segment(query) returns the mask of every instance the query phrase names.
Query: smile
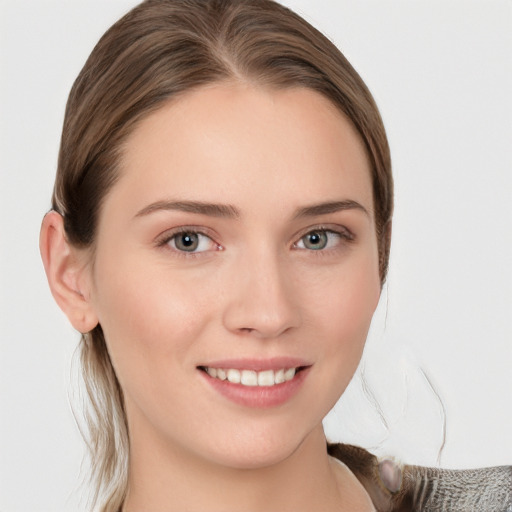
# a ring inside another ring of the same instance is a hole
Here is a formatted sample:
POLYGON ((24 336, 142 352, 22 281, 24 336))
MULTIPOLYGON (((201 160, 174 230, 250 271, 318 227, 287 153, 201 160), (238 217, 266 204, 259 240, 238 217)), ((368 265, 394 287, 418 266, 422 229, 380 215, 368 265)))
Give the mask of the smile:
POLYGON ((265 387, 269 387, 285 383, 292 380, 295 376, 303 367, 293 368, 284 368, 277 370, 271 370, 257 371, 245 369, 228 369, 207 367, 200 368, 207 373, 211 377, 223 381, 228 381, 234 384, 240 384, 244 386, 254 387, 256 386, 265 387))
POLYGON ((268 408, 282 406, 298 394, 311 370, 312 365, 309 361, 293 357, 279 357, 264 360, 260 359, 234 359, 211 362, 197 367, 204 383, 216 393, 241 406, 253 408, 268 408))

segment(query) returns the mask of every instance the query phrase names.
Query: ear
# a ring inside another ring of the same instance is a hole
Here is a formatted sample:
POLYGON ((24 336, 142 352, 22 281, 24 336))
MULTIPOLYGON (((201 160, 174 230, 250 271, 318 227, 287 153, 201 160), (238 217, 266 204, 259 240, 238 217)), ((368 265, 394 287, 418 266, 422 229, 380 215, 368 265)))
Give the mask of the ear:
POLYGON ((99 322, 90 300, 90 286, 91 282, 87 263, 84 252, 71 246, 68 242, 65 235, 63 219, 61 215, 54 211, 50 211, 43 219, 40 235, 40 250, 45 270, 52 294, 58 305, 66 315, 74 328, 83 333, 91 331, 99 322))

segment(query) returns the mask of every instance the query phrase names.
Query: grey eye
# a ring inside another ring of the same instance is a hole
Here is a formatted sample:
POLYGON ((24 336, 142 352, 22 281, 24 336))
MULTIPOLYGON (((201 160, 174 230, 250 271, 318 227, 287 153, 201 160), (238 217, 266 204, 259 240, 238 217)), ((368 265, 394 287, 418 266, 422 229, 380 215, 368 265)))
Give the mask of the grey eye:
POLYGON ((185 233, 180 233, 174 236, 173 239, 174 245, 177 250, 188 252, 192 252, 196 251, 199 245, 199 236, 197 233, 187 232, 183 232, 185 233))
POLYGON ((328 236, 326 231, 313 231, 302 237, 303 246, 307 249, 312 250, 319 250, 323 249, 327 246, 328 242, 328 236))
POLYGON ((344 240, 352 240, 352 238, 345 234, 334 230, 318 228, 311 231, 302 236, 294 246, 298 249, 313 251, 320 251, 334 249, 342 244, 344 240))
POLYGON ((166 239, 163 243, 164 243, 177 252, 182 253, 194 254, 218 250, 221 248, 206 234, 199 232, 183 230, 176 233, 166 239))

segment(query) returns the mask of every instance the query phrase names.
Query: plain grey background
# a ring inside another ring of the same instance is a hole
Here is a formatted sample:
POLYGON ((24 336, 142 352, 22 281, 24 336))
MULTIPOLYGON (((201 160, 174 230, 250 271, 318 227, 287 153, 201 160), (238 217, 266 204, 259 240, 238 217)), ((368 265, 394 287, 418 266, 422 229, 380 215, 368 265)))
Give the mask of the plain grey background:
MULTIPOLYGON (((446 468, 512 464, 512 216, 510 203, 512 199, 512 62, 512 3, 508 0, 413 0, 403 1, 289 0, 284 3, 298 11, 335 41, 369 85, 381 110, 390 138, 396 184, 396 208, 390 272, 365 355, 366 379, 384 413, 388 429, 363 393, 359 375, 325 423, 330 437, 363 445, 381 454, 393 454, 408 462, 436 465, 443 440, 443 405, 446 412, 446 443, 439 462, 446 468)), ((49 207, 65 101, 72 82, 101 34, 136 2, 125 0, 0 0, 0 512, 76 511, 84 509, 78 484, 83 445, 67 400, 72 386, 71 361, 78 338, 50 296, 38 251, 38 233, 42 217, 49 207)))

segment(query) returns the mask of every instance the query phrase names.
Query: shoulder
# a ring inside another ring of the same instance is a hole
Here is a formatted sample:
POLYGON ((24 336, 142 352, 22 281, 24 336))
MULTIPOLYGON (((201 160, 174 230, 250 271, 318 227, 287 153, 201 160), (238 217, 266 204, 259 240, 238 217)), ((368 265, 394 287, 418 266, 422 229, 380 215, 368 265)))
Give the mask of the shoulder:
POLYGON ((338 444, 328 444, 328 453, 345 464, 365 488, 378 512, 398 512, 440 510, 512 512, 512 466, 507 466, 469 470, 451 470, 408 465, 402 465, 390 459, 380 460, 368 451, 355 445, 338 444))

